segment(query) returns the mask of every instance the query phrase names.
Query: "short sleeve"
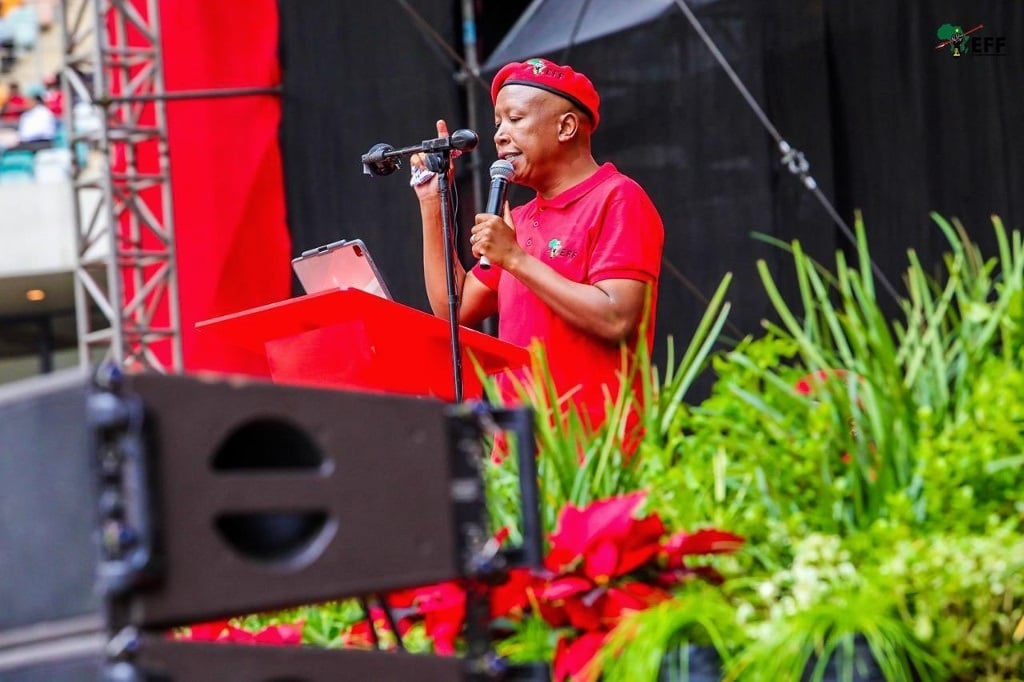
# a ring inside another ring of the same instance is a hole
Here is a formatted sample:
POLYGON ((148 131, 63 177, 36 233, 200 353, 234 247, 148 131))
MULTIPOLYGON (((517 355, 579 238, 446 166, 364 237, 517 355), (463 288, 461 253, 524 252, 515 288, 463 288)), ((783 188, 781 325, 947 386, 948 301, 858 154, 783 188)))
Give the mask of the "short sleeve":
POLYGON ((664 243, 664 228, 661 218, 651 200, 641 188, 633 182, 629 182, 614 192, 604 214, 602 224, 593 237, 587 281, 591 284, 608 279, 633 279, 648 282, 657 280, 660 269, 664 243))

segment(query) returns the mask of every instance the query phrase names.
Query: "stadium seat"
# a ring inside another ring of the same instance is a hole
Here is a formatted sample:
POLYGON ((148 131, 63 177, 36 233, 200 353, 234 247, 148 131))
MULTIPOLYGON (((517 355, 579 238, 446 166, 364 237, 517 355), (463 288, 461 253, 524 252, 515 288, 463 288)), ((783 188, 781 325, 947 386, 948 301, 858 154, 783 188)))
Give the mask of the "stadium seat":
POLYGON ((0 156, 0 183, 6 184, 15 182, 34 181, 35 177, 34 168, 34 153, 30 151, 9 151, 0 156))

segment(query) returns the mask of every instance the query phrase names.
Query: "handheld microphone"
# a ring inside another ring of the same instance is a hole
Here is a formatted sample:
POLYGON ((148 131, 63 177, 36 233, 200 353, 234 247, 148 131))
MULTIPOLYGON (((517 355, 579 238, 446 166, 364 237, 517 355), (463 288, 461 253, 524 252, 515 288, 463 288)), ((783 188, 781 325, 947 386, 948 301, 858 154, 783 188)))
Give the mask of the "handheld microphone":
MULTIPOLYGON (((491 179, 489 194, 484 212, 495 215, 501 216, 506 199, 509 182, 515 173, 512 163, 500 158, 490 166, 489 172, 491 179)), ((489 269, 491 264, 486 256, 482 256, 479 262, 482 269, 489 269)))

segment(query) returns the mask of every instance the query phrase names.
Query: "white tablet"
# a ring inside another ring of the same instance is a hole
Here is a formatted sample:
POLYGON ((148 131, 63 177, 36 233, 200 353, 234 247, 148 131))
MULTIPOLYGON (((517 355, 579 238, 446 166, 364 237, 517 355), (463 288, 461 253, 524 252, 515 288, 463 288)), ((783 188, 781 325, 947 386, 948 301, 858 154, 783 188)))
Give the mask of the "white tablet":
POLYGON ((392 297, 386 285, 362 240, 341 240, 306 251, 292 261, 292 268, 306 292, 311 294, 334 289, 355 288, 390 300, 392 297))

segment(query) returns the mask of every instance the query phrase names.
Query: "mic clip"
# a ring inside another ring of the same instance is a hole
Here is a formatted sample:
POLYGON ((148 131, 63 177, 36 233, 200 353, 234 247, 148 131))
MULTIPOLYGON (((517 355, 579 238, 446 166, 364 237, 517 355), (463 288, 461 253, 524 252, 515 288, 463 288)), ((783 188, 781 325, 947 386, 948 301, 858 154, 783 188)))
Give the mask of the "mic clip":
POLYGON ((375 145, 365 154, 361 158, 364 175, 379 176, 389 175, 400 168, 400 158, 418 153, 426 153, 431 154, 443 152, 449 152, 453 157, 462 152, 473 151, 479 142, 479 136, 474 131, 467 129, 458 129, 448 136, 423 141, 417 145, 397 149, 385 143, 379 143, 375 145))
POLYGON ((394 148, 390 145, 385 143, 378 143, 372 147, 367 153, 362 156, 363 174, 374 176, 384 176, 389 175, 399 169, 401 165, 400 156, 389 155, 394 152, 394 148))

